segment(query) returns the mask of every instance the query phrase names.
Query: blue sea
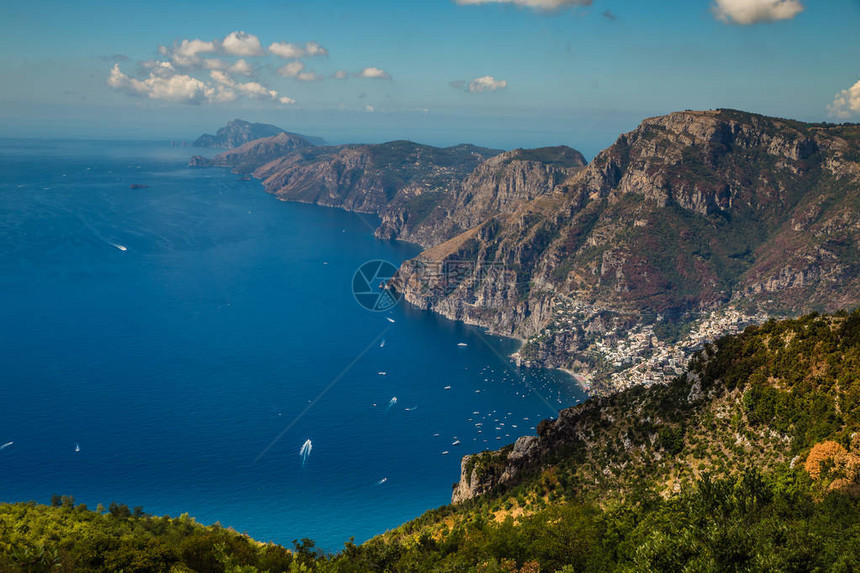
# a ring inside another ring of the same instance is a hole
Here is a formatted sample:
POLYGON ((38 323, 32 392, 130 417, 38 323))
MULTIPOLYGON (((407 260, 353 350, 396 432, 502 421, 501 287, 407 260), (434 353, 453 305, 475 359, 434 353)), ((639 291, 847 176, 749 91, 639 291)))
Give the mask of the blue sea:
POLYGON ((337 551, 351 536, 360 542, 449 501, 462 455, 501 446, 533 432, 537 423, 584 398, 582 390, 562 372, 514 368, 506 358, 517 343, 401 304, 386 312, 371 312, 358 305, 351 291, 354 272, 365 261, 378 259, 397 264, 421 251, 416 245, 374 239, 375 218, 322 207, 281 202, 264 192, 258 181, 243 181, 226 170, 186 168, 192 150, 155 142, 109 142, 0 140, 0 445, 13 442, 0 450, 0 501, 49 501, 52 494, 69 495, 91 507, 116 501, 159 515, 188 513, 204 524, 219 522, 261 540, 288 544, 298 538, 311 537, 325 550, 337 551))

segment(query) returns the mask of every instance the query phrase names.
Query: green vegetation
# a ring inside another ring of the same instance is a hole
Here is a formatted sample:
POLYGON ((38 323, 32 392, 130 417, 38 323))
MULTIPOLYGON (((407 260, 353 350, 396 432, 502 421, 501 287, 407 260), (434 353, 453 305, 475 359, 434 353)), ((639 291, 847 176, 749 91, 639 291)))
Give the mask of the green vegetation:
POLYGON ((83 505, 75 506, 73 498, 65 497, 54 506, 38 505, 34 503, 0 504, 0 571, 46 572, 50 571, 147 572, 218 572, 289 571, 298 570, 302 560, 312 561, 313 545, 305 542, 297 545, 297 551, 291 552, 277 545, 259 543, 245 536, 218 526, 202 526, 186 515, 176 518, 145 516, 141 509, 131 510, 124 505, 112 504, 108 513, 90 511, 83 505))
POLYGON ((860 571, 860 310, 828 316, 813 314, 794 320, 772 321, 706 347, 690 364, 688 373, 665 386, 638 387, 566 410, 554 421, 543 421, 537 428, 544 456, 515 467, 517 480, 501 485, 498 478, 510 468, 510 447, 472 457, 467 470, 494 487, 486 494, 457 505, 439 508, 361 545, 350 543, 337 555, 322 555, 309 540, 295 542, 292 550, 260 543, 217 525, 205 527, 184 516, 176 519, 146 516, 141 509, 112 504, 107 513, 75 506, 73 498, 56 498, 51 506, 28 504, 0 505, 0 571, 215 571, 219 572, 292 571, 349 572, 382 571, 569 572, 578 571, 860 571))

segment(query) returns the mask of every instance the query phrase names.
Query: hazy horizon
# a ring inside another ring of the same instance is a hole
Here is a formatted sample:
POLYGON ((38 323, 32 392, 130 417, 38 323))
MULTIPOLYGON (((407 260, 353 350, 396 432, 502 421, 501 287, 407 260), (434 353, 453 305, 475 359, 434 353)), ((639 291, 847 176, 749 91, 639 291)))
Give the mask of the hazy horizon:
POLYGON ((389 0, 356 3, 334 0, 236 6, 228 0, 197 4, 156 1, 140 7, 97 1, 66 3, 45 0, 6 3, 0 29, 0 71, 7 80, 0 89, 0 137, 191 140, 238 117, 324 138, 335 143, 406 139, 434 145, 465 143, 504 148, 568 144, 591 157, 644 118, 687 109, 730 108, 809 122, 860 120, 860 80, 855 64, 860 58, 860 44, 856 40, 860 3, 854 0, 811 3, 804 0, 673 0, 650 6, 629 0, 439 0, 403 7, 389 0))

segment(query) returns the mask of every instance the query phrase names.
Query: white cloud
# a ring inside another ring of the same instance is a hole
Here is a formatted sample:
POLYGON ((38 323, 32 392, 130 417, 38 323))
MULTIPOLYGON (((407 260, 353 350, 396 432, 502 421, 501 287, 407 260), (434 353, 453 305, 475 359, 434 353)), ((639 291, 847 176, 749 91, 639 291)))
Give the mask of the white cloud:
POLYGON ((328 56, 328 51, 316 42, 308 42, 303 45, 298 43, 278 42, 274 42, 268 48, 269 52, 274 55, 287 59, 296 59, 305 57, 328 56))
POLYGON ((503 80, 497 80, 492 76, 487 75, 475 79, 468 84, 468 91, 474 93, 478 93, 486 91, 495 91, 507 88, 507 81, 503 80))
MULTIPOLYGON (((161 100, 176 103, 198 104, 210 101, 216 94, 216 90, 212 87, 197 79, 184 74, 168 74, 165 67, 158 67, 151 70, 149 77, 143 80, 130 77, 123 73, 117 62, 110 72, 107 82, 112 87, 132 94, 146 97, 156 100, 161 100)), ((169 66, 169 62, 163 62, 169 66)))
POLYGON ((201 54, 206 54, 218 52, 218 44, 213 41, 205 41, 198 39, 189 40, 185 39, 171 50, 171 56, 175 63, 184 66, 190 66, 199 63, 201 54))
POLYGON ((218 70, 214 70, 210 72, 210 77, 219 85, 234 91, 241 95, 254 99, 265 100, 269 99, 274 100, 278 100, 279 96, 277 91, 270 89, 255 81, 243 82, 238 82, 227 74, 218 70))
POLYGON ((804 7, 800 0, 714 0, 713 11, 717 18, 725 22, 745 25, 791 19, 802 11, 804 7))
POLYGON ((312 57, 319 56, 328 56, 328 52, 326 49, 316 42, 308 42, 304 45, 308 56, 312 57))
POLYGON ((300 81, 310 82, 314 82, 323 80, 324 76, 317 73, 313 71, 305 71, 307 72, 302 72, 297 75, 296 79, 300 81))
POLYGON ((832 104, 829 104, 827 108, 831 116, 841 118, 849 118, 853 116, 860 116, 860 79, 853 85, 847 89, 837 93, 832 104))
POLYGON ((304 69, 304 64, 299 61, 294 61, 288 63, 280 68, 276 69, 278 74, 284 77, 295 77, 299 75, 304 69))
POLYGON ((249 76, 253 75, 253 66, 243 59, 239 59, 228 69, 233 73, 249 76))
POLYGON ((390 80, 391 76, 386 72, 380 68, 372 67, 367 67, 362 70, 355 75, 359 77, 375 79, 381 79, 390 80))
POLYGON ((373 113, 375 110, 374 106, 370 105, 366 105, 364 109, 365 109, 365 111, 369 113, 373 113))
POLYGON ((213 83, 208 83, 187 74, 178 73, 170 61, 147 63, 149 73, 148 77, 141 79, 128 76, 121 71, 119 64, 115 64, 108 77, 107 84, 116 89, 137 96, 174 103, 194 104, 211 103, 223 103, 235 101, 240 97, 276 101, 282 103, 296 103, 291 97, 279 96, 277 91, 270 89, 255 81, 238 82, 223 70, 212 69, 209 74, 213 83))
POLYGON ((336 79, 346 79, 349 75, 347 70, 336 70, 331 76, 331 78, 336 79))
POLYGON ((224 53, 237 56, 259 56, 265 54, 257 36, 241 31, 234 31, 227 35, 221 42, 221 46, 224 53))
POLYGON ((279 98, 279 103, 284 104, 290 105, 296 103, 296 100, 287 96, 283 96, 279 98))
POLYGON ((473 5, 493 3, 505 3, 540 10, 553 10, 568 6, 590 6, 593 0, 456 0, 456 3, 462 5, 473 5))

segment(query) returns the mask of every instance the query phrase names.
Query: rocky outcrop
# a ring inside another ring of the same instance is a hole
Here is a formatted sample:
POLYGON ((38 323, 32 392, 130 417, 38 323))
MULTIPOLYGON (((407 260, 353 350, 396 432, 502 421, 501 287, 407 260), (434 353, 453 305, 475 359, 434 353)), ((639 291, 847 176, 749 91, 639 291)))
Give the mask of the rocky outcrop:
POLYGON ((257 123, 250 123, 240 119, 236 119, 228 122, 226 126, 218 129, 215 135, 205 134, 194 141, 193 146, 198 147, 233 149, 254 140, 276 136, 282 133, 286 133, 291 136, 303 139, 314 145, 322 145, 326 142, 319 138, 314 138, 286 132, 282 129, 273 125, 257 123))
POLYGON ((586 165, 586 160, 578 151, 564 146, 526 150, 519 149, 499 154, 478 165, 465 179, 439 198, 433 209, 420 218, 410 211, 409 204, 394 207, 384 214, 377 237, 399 237, 428 246, 438 245, 465 230, 470 229, 496 215, 513 212, 520 204, 553 191, 557 186, 566 181, 586 165))
POLYGON ((458 503, 484 494, 496 487, 515 483, 519 476, 520 470, 540 462, 542 444, 539 436, 524 436, 517 439, 513 446, 507 446, 496 452, 488 451, 463 457, 461 463, 461 474, 459 482, 453 485, 452 503, 458 503))

